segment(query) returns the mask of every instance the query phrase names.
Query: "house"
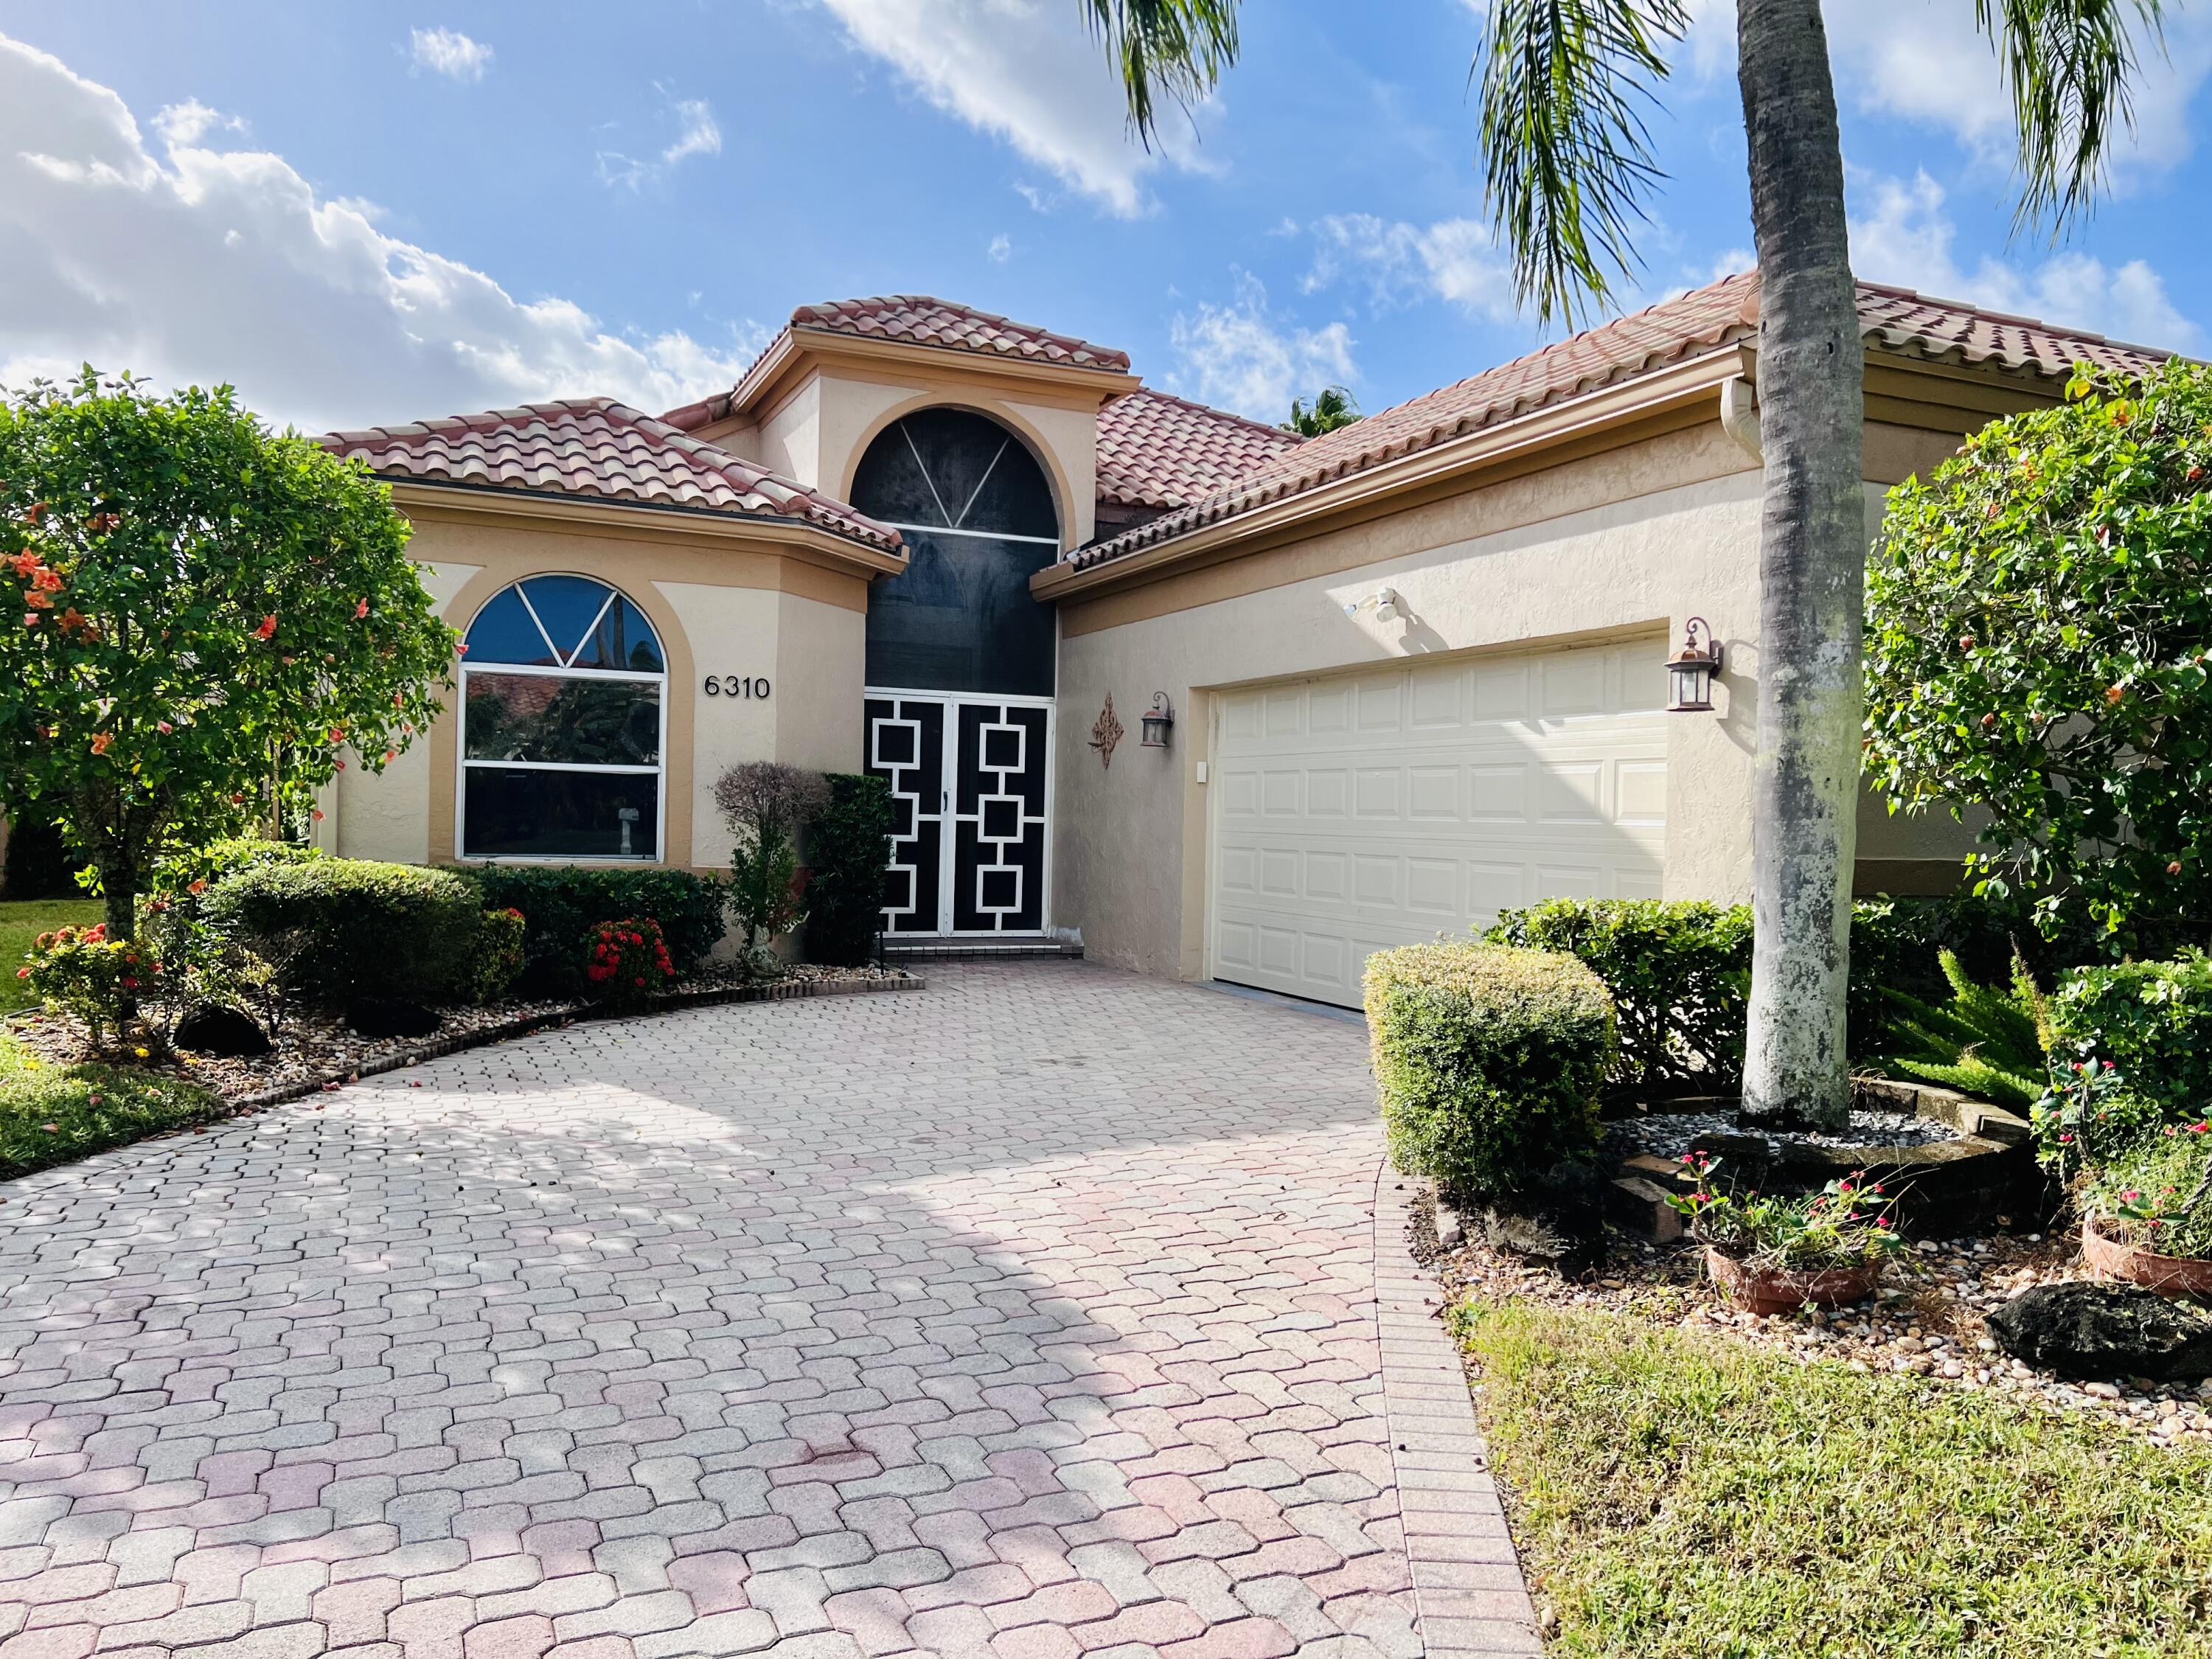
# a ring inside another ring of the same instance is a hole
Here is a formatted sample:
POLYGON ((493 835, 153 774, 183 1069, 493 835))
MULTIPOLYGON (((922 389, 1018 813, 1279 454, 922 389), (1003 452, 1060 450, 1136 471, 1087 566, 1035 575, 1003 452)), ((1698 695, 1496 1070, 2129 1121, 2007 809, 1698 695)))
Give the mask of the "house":
MULTIPOLYGON (((340 853, 410 860, 634 860, 715 870, 730 856, 710 789, 727 764, 756 757, 888 777, 899 810, 889 932, 902 941, 1079 939, 1090 956, 1158 975, 1231 981, 1333 1002, 1355 1003, 1364 955, 1554 895, 1744 898, 1751 884, 1750 793, 1758 682, 1757 276, 1745 274, 1605 324, 1310 441, 1144 386, 1124 353, 933 299, 899 296, 803 307, 730 392, 656 417, 599 398, 331 435, 323 441, 389 479, 444 615, 467 635, 456 707, 382 777, 349 769, 326 805, 325 842, 340 853), (1696 617, 1723 647, 1709 711, 1669 713, 1664 661, 1696 617)), ((2058 398, 2075 361, 2140 371, 2161 353, 1863 283, 1869 526, 1891 484, 1934 465, 1989 418, 2058 398)), ((1969 842, 1949 821, 1891 819, 1870 800, 1859 822, 1858 885, 1901 893, 1948 886, 1969 842)))

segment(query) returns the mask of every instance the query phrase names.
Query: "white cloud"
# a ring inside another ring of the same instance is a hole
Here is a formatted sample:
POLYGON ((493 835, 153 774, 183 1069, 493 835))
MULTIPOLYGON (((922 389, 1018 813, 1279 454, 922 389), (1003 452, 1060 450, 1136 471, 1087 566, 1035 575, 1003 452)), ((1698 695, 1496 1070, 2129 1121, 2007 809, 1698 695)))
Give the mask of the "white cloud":
POLYGON ((1012 251, 1012 246, 1009 234, 1002 232, 994 236, 987 250, 988 256, 992 262, 998 264, 1005 264, 1010 259, 1012 251))
POLYGON ((1365 279, 1374 304, 1382 307, 1411 299, 1435 297, 1453 302, 1472 315, 1506 324, 1518 319, 1510 260, 1499 249, 1488 225, 1463 217, 1440 221, 1425 227, 1357 214, 1330 216, 1314 221, 1315 258, 1300 287, 1312 294, 1349 276, 1365 279))
POLYGON ((1272 317, 1265 288, 1257 277, 1242 270, 1237 274, 1235 301, 1220 307, 1202 301, 1194 311, 1178 313, 1171 323, 1171 342, 1177 355, 1178 372, 1170 383, 1204 401, 1231 408, 1255 418, 1278 422, 1286 415, 1291 398, 1309 396, 1322 386, 1352 382, 1357 374, 1352 353, 1353 340, 1341 320, 1316 331, 1279 325, 1272 317))
POLYGON ((482 81, 494 56, 493 49, 457 31, 437 27, 429 29, 415 28, 410 31, 410 48, 413 66, 418 70, 427 70, 466 84, 482 81))
POLYGON ((1924 171, 1908 180, 1853 171, 1847 179, 1853 210, 1850 228, 1853 268, 1863 279, 1909 287, 1931 295, 1969 301, 1987 308, 2100 332, 2129 342, 2172 349, 2191 349, 2202 336, 2198 325, 2174 307, 2159 273, 2140 258, 2110 268, 2101 260, 2081 252, 2062 252, 2029 271, 1985 256, 1971 271, 1960 268, 1953 252, 1956 228, 1943 210, 1945 192, 1924 171))
MULTIPOLYGON (((231 382, 263 414, 311 429, 399 421, 562 396, 607 393, 653 410, 732 385, 766 331, 708 344, 680 331, 640 338, 611 331, 573 303, 556 297, 519 301, 486 274, 380 231, 365 204, 324 198, 279 155, 252 150, 217 151, 179 137, 152 150, 122 99, 46 54, 0 36, 0 382, 19 386, 35 375, 68 373, 88 359, 105 370, 132 369, 160 384, 231 382)), ((214 125, 197 114, 167 118, 167 131, 204 137, 214 125)))
MULTIPOLYGON (((1973 8, 1961 0, 1850 0, 1824 8, 1841 99, 1866 113, 1921 122, 1948 131, 1983 161, 2008 170, 2016 153, 2011 101, 1992 46, 1975 26, 1973 8)), ((2212 69, 2212 8, 2171 6, 2165 21, 2166 52, 2144 41, 2134 88, 2136 131, 2112 156, 2112 183, 2123 191, 2142 173, 2167 170, 2187 160, 2194 147, 2187 112, 2194 94, 2212 69)), ((1703 75, 1734 76, 1735 67, 1735 0, 1693 0, 1696 21, 1688 42, 1694 65, 1703 75)))
MULTIPOLYGON (((938 109, 1011 144, 1018 152, 1123 217, 1145 211, 1144 179, 1163 159, 1189 170, 1201 170, 1188 125, 1176 115, 1162 120, 1158 149, 1148 153, 1128 132, 1123 93, 1069 0, 817 0, 842 23, 854 46, 892 67, 938 109)), ((1034 207, 1040 196, 1026 190, 1034 207)))
POLYGON ((244 131, 246 125, 240 118, 228 117, 193 99, 183 103, 165 106, 156 113, 151 123, 156 133, 167 144, 193 145, 211 131, 244 131))
POLYGON ((722 135, 709 103, 701 99, 678 100, 668 97, 667 88, 659 87, 678 127, 678 135, 653 158, 641 160, 614 150, 601 150, 596 155, 597 174, 603 183, 639 190, 647 183, 659 179, 690 156, 719 155, 722 148, 722 135))

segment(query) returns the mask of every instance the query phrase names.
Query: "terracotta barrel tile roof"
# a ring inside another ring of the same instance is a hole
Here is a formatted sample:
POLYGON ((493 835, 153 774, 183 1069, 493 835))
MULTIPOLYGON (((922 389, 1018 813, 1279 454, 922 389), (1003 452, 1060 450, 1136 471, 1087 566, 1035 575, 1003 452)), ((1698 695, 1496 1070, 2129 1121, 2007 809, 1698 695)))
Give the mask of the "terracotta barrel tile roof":
MULTIPOLYGON (((1067 556, 1077 568, 1092 567, 1545 407, 1755 337, 1759 313, 1757 273, 1743 273, 1570 337, 1520 358, 1283 451, 1196 501, 1067 556)), ((2063 376, 2082 357, 2105 368, 2140 373, 2168 355, 1887 287, 1861 283, 1859 302, 1865 339, 1877 349, 1967 365, 1995 363, 2008 370, 2046 378, 2063 376)))
POLYGON ((1297 435, 1239 416, 1145 387, 1109 403, 1098 416, 1097 440, 1097 497, 1102 502, 1135 507, 1166 509, 1186 506, 1241 478, 1304 441, 1297 435))
POLYGON ((827 495, 811 490, 609 398, 562 400, 411 424, 329 434, 317 441, 340 455, 364 460, 380 477, 622 501, 726 515, 799 520, 877 550, 898 552, 903 546, 898 533, 827 495))
POLYGON ((1131 361, 1124 352, 927 295, 893 295, 850 299, 798 307, 791 315, 789 327, 1109 371, 1127 373, 1131 361))

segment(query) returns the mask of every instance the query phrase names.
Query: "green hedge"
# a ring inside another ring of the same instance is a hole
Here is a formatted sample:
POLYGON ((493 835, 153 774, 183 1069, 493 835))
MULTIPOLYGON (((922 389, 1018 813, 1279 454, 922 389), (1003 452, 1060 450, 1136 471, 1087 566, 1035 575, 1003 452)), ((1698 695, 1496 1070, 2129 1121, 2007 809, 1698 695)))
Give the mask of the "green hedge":
POLYGON ((659 924, 678 977, 696 972, 726 933, 726 887, 684 871, 654 868, 604 868, 548 866, 486 866, 472 871, 486 908, 517 908, 526 916, 525 965, 518 987, 533 994, 574 995, 587 989, 584 974, 589 932, 597 923, 629 917, 651 918, 659 924))
POLYGON ((2111 1062, 2132 1093, 2155 1102, 2169 1115, 2203 1116, 2212 1100, 2212 959, 2195 951, 2174 960, 2078 969, 2067 975, 2048 1002, 2052 1058, 2061 1062, 2093 1057, 2111 1062))
POLYGON ((477 932, 481 904, 474 883, 453 871, 347 859, 322 859, 286 863, 264 863, 226 877, 206 891, 201 913, 210 924, 252 949, 276 967, 286 988, 295 994, 332 1003, 369 995, 433 1001, 460 992, 477 932))
POLYGON ((1414 945, 1375 954, 1366 963, 1364 987, 1376 1078, 1393 1161, 1401 1171, 1433 1179, 1446 1190, 1477 1199, 1511 1195, 1562 1163, 1586 1158, 1597 1144, 1596 1094, 1615 1062, 1618 1044, 1613 1001, 1599 976, 1572 956, 1468 941, 1414 945))
POLYGON ((1504 915, 1486 937, 1491 943, 1566 953, 1590 966, 1613 994, 1620 1027, 1620 1059, 1611 1084, 1636 1088, 1719 1090, 1740 1080, 1744 1051, 1753 920, 1747 907, 1721 908, 1710 903, 1557 899, 1504 915))
POLYGON ((805 947, 808 957, 817 963, 848 966, 864 964, 872 958, 882 919, 894 811, 888 781, 864 775, 830 775, 830 800, 814 819, 805 836, 810 872, 806 892, 805 947))

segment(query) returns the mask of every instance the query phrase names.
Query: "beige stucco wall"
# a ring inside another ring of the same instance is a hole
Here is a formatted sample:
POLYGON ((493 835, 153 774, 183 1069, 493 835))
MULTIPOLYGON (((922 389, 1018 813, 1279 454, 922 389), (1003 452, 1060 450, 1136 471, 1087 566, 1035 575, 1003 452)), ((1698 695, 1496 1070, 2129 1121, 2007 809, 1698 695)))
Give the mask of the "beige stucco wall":
MULTIPOLYGON (((1406 658, 1564 646, 1611 636, 1677 637, 1689 615, 1705 616, 1727 648, 1713 714, 1680 716, 1668 722, 1667 896, 1734 902, 1748 896, 1751 878, 1750 800, 1758 684, 1757 563, 1760 475, 1717 424, 1701 425, 1143 587, 1064 605, 1053 921, 1079 931, 1089 955, 1142 971, 1188 977, 1202 975, 1207 806, 1194 763, 1206 758, 1212 690, 1276 678, 1304 678, 1406 658), (1166 691, 1178 710, 1174 747, 1167 755, 1136 747, 1137 716, 1155 691, 1166 691), (1084 740, 1109 691, 1129 736, 1107 769, 1084 740), (1348 618, 1343 607, 1388 585, 1401 595, 1403 619, 1379 623, 1370 607, 1348 618)), ((1962 842, 1948 823, 1887 821, 1872 808, 1869 837, 1889 859, 1924 859, 1962 842)))
MULTIPOLYGON (((727 765, 747 759, 808 757, 804 763, 854 770, 860 761, 866 579, 769 544, 708 532, 687 520, 578 522, 404 502, 416 527, 411 549, 447 621, 462 629, 497 592, 526 575, 562 571, 595 577, 623 591, 644 611, 662 638, 669 673, 662 862, 690 868, 726 866, 729 839, 710 803, 713 781, 727 765), (703 696, 701 684, 707 672, 770 680, 768 699, 703 696)), ((378 778, 349 766, 339 791, 336 848, 347 854, 418 862, 453 860, 458 760, 457 695, 447 693, 448 707, 428 735, 378 778)))

